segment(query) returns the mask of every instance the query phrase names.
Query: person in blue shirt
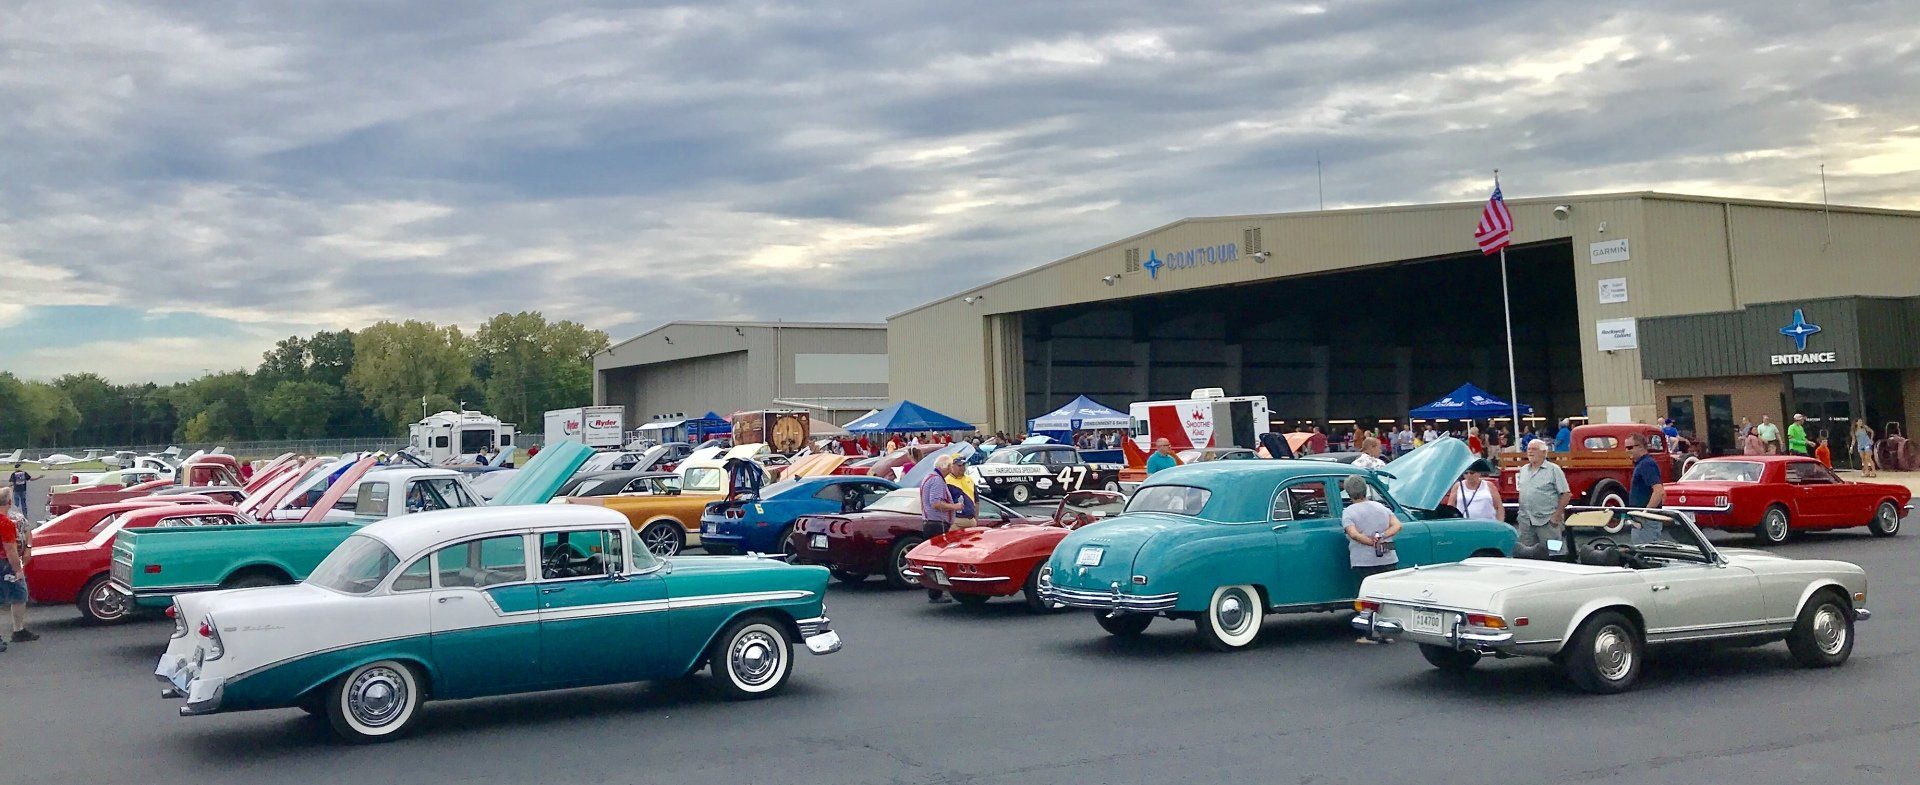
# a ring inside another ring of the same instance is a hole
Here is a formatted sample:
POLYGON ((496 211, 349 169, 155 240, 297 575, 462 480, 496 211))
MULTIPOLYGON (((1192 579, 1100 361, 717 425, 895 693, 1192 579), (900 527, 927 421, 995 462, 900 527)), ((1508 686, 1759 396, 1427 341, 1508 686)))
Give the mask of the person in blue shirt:
POLYGON ((1154 441, 1155 452, 1147 459, 1145 469, 1148 475, 1164 469, 1179 465, 1179 460, 1173 453, 1170 441, 1165 438, 1159 438, 1154 441))
POLYGON ((1571 433, 1570 420, 1566 419, 1562 419, 1559 424, 1559 429, 1554 442, 1554 451, 1559 452, 1568 452, 1571 447, 1571 433))

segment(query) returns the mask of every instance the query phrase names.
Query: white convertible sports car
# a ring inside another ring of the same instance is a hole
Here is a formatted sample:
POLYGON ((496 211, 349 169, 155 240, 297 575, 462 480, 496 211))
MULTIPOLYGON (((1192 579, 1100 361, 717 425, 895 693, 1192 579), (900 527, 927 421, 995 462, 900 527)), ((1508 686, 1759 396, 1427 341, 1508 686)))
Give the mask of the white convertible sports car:
POLYGON ((1568 518, 1565 561, 1473 557, 1458 563, 1405 569, 1370 577, 1362 583, 1352 626, 1372 634, 1402 636, 1417 643, 1427 661, 1442 670, 1459 671, 1472 667, 1483 655, 1549 657, 1560 663, 1575 686, 1593 693, 1615 693, 1630 689, 1640 676, 1647 646, 1667 643, 1713 641, 1753 644, 1785 640, 1796 660, 1808 667, 1835 667, 1847 661, 1853 645, 1853 622, 1866 620, 1866 578, 1861 567, 1842 561, 1788 559, 1766 551, 1714 549, 1684 512, 1617 509, 1579 513, 1568 518))

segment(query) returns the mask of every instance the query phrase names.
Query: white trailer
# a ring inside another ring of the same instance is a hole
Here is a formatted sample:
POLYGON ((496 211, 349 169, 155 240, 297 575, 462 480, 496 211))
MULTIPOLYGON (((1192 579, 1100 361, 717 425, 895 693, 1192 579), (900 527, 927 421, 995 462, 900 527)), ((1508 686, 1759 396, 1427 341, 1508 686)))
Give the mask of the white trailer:
POLYGON ((1228 447, 1258 448, 1258 435, 1271 431, 1267 398, 1263 396, 1226 396, 1220 388, 1201 388, 1193 391, 1189 399, 1131 403, 1129 413, 1133 420, 1136 443, 1144 450, 1150 450, 1154 440, 1165 436, 1176 450, 1228 447))
POLYGON ((431 464, 442 464, 470 458, 489 448, 505 454, 513 449, 516 426, 480 412, 463 410, 458 412, 444 411, 428 416, 409 426, 409 452, 431 464))
POLYGON ((597 449, 617 448, 622 446, 624 429, 624 406, 604 405, 571 408, 547 411, 544 417, 544 430, 545 444, 550 446, 561 441, 575 441, 597 449))

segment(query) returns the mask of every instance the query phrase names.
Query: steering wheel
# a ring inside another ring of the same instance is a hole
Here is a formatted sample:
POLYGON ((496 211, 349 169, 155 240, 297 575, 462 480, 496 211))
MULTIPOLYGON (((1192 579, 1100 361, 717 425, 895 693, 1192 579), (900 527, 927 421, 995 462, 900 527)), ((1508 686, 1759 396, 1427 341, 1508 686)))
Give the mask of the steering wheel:
POLYGON ((1610 548, 1616 548, 1621 547, 1609 537, 1596 537, 1588 540, 1587 545, 1593 548, 1605 547, 1610 548))

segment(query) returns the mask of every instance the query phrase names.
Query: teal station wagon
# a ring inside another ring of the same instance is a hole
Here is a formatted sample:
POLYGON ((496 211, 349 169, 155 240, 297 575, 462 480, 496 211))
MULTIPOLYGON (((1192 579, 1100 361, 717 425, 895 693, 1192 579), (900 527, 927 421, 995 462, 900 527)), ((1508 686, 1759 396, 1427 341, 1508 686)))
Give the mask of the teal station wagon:
POLYGON ((423 701, 677 678, 710 665, 718 692, 734 699, 766 697, 779 691, 790 677, 794 644, 821 655, 841 648, 822 607, 828 570, 750 557, 659 558, 637 543, 624 515, 599 507, 539 505, 420 513, 366 526, 345 539, 301 584, 179 594, 174 635, 156 670, 167 698, 185 698, 182 715, 295 706, 326 718, 348 740, 377 741, 397 737, 417 721, 423 701))
POLYGON ((1241 649, 1256 641, 1266 614, 1334 610, 1350 607, 1361 583, 1350 568, 1340 482, 1350 475, 1367 475, 1374 492, 1404 524, 1396 542, 1401 567, 1454 562, 1473 556, 1511 556, 1516 540, 1515 528, 1503 522, 1445 517, 1435 512, 1447 489, 1473 460, 1464 443, 1444 438, 1415 450, 1382 470, 1372 471, 1334 463, 1300 460, 1221 461, 1180 466, 1154 473, 1139 488, 1120 517, 1070 533, 1056 548, 1036 581, 1042 598, 1058 606, 1093 609, 1100 626, 1114 636, 1141 634, 1156 616, 1194 620, 1202 641, 1220 651, 1241 649))

